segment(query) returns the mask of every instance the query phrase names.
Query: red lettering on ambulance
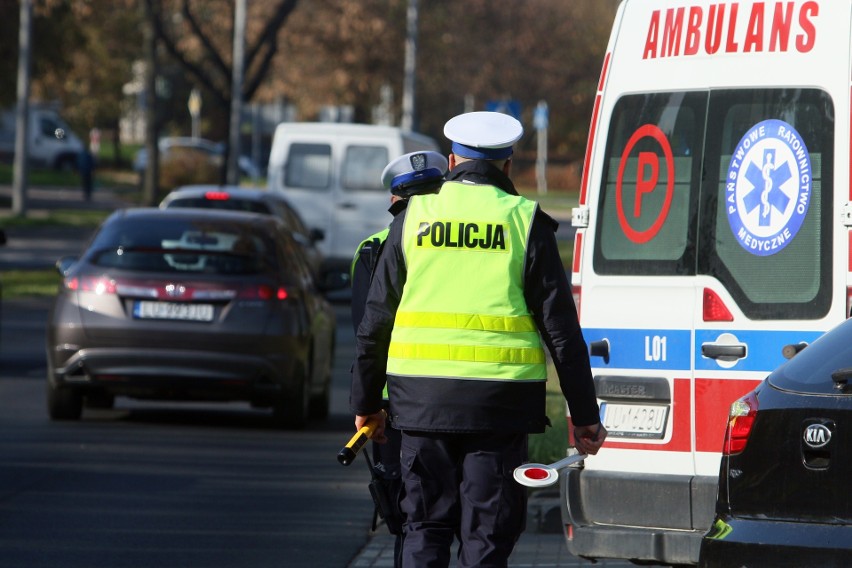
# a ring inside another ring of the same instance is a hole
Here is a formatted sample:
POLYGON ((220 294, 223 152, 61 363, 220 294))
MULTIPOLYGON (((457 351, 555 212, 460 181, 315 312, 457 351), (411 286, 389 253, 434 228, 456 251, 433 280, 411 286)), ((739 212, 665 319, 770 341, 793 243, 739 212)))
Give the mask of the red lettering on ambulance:
POLYGON ((793 6, 792 2, 788 2, 786 6, 786 14, 784 11, 785 7, 782 3, 776 4, 770 36, 769 51, 779 51, 786 52, 788 48, 788 41, 790 36, 792 20, 792 12, 793 6))
POLYGON ((806 3, 803 7, 799 15, 799 23, 802 29, 805 33, 796 36, 796 46, 797 50, 803 53, 809 52, 814 46, 816 35, 816 30, 809 16, 816 17, 819 13, 819 5, 815 2, 811 1, 806 3))
POLYGON ((651 18, 649 22, 648 33, 646 37, 646 41, 642 59, 646 59, 650 56, 652 58, 656 58, 657 42, 660 14, 659 10, 654 10, 651 15, 651 18))
POLYGON ((721 45, 721 35, 724 21, 725 9, 725 5, 711 5, 708 21, 708 28, 705 43, 705 50, 710 55, 715 54, 719 49, 721 45))
POLYGON ((748 52, 755 51, 759 52, 763 51, 764 7, 762 3, 756 3, 752 8, 746 33, 743 51, 748 52))
POLYGON ((681 38, 681 31, 683 20, 684 8, 679 8, 675 11, 668 9, 666 15, 665 27, 663 33, 663 50, 660 55, 662 57, 679 55, 679 50, 681 38))
POLYGON ((642 59, 699 55, 703 49, 705 55, 715 55, 722 49, 727 53, 737 53, 786 52, 793 37, 794 49, 803 54, 813 49, 816 39, 815 19, 819 14, 819 4, 814 0, 809 0, 797 8, 794 2, 777 1, 772 3, 759 1, 752 4, 747 18, 738 23, 740 2, 714 3, 706 7, 698 6, 671 8, 651 11, 642 59))
POLYGON ((695 55, 698 51, 700 44, 700 36, 701 38, 700 28, 702 17, 702 12, 700 7, 692 6, 689 11, 684 48, 684 55, 695 55))
POLYGON ((738 3, 733 3, 730 7, 731 9, 728 21, 728 31, 726 43, 726 53, 736 53, 738 49, 738 45, 734 39, 736 28, 736 21, 738 10, 738 3))

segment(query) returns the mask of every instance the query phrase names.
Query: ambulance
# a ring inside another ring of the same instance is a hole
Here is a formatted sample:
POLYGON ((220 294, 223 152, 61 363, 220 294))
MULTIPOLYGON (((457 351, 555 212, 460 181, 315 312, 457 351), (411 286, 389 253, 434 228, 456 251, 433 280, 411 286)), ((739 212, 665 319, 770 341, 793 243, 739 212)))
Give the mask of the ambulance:
POLYGON ((562 514, 569 552, 585 558, 618 558, 651 565, 689 565, 697 563, 701 538, 713 520, 724 434, 731 405, 787 359, 849 315, 852 290, 852 207, 850 148, 852 113, 852 0, 623 0, 618 9, 597 85, 579 198, 571 223, 576 227, 571 283, 591 357, 602 421, 610 433, 600 453, 561 473, 562 514))

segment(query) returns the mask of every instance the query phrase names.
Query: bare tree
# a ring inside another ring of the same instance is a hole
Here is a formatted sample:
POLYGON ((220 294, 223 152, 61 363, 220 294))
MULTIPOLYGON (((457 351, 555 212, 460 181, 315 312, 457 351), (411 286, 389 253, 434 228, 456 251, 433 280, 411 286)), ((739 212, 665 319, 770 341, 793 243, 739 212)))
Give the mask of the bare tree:
MULTIPOLYGON (((226 0, 144 0, 148 8, 146 12, 157 40, 164 49, 212 99, 222 116, 228 116, 232 98, 232 54, 234 3, 226 0)), ((275 2, 255 2, 250 6, 247 21, 245 58, 243 64, 244 78, 239 96, 245 101, 251 100, 271 68, 271 63, 279 48, 279 33, 297 4, 297 0, 279 0, 275 2)), ((229 121, 221 120, 224 141, 229 139, 229 121)))

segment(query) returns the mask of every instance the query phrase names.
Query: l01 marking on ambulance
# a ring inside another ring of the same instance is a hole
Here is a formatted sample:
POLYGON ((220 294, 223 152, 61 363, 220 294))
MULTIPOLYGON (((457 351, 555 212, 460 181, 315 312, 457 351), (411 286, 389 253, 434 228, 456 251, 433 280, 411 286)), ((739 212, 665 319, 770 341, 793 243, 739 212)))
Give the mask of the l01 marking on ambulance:
POLYGON ((768 256, 780 252, 793 240, 803 224, 810 202, 812 172, 809 152, 798 132, 788 123, 774 118, 758 123, 748 130, 739 142, 731 158, 727 176, 725 196, 729 225, 739 245, 754 256, 768 256))
POLYGON ((592 357, 591 363, 593 367, 646 369, 690 370, 691 332, 687 330, 633 329, 611 329, 587 328, 582 331, 587 344, 605 339, 610 343, 610 361, 606 364, 601 357, 592 357))

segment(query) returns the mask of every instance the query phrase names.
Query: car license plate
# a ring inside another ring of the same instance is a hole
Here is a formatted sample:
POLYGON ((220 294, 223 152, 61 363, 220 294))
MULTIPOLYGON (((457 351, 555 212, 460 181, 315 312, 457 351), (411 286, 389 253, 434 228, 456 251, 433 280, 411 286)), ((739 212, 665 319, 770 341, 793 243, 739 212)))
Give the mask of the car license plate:
POLYGON ((662 439, 665 434, 669 405, 648 405, 609 403, 605 402, 600 405, 603 418, 603 424, 610 435, 626 438, 643 438, 662 439))
POLYGON ((167 302, 137 301, 134 306, 134 317, 142 319, 159 319, 193 321, 201 321, 208 322, 213 320, 214 314, 214 309, 212 304, 200 304, 167 302))

